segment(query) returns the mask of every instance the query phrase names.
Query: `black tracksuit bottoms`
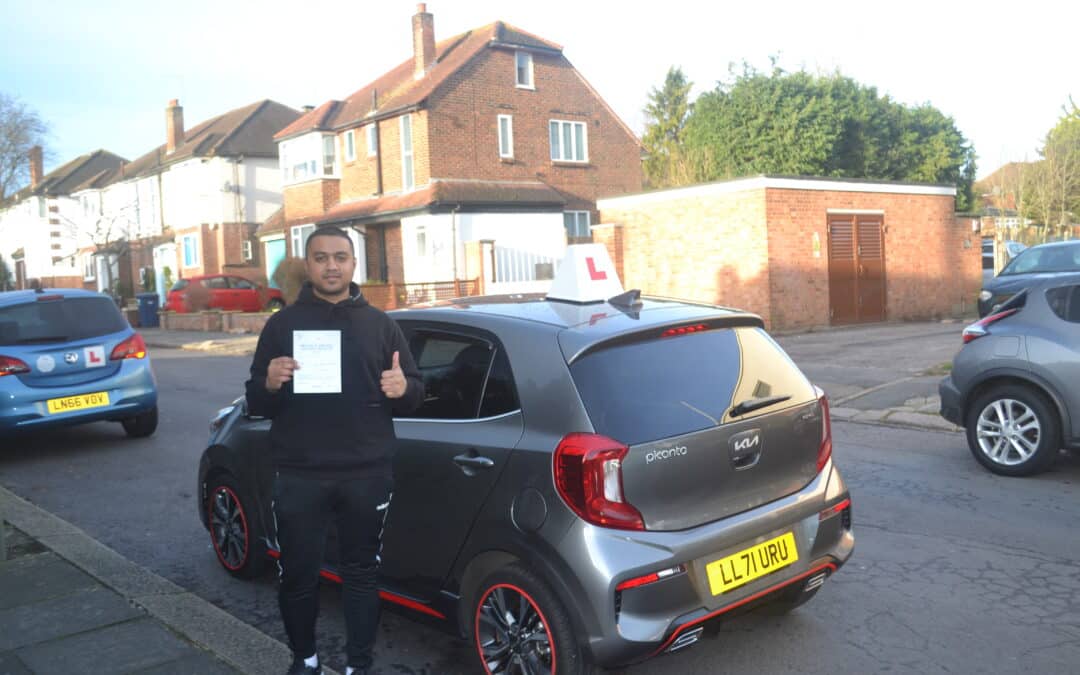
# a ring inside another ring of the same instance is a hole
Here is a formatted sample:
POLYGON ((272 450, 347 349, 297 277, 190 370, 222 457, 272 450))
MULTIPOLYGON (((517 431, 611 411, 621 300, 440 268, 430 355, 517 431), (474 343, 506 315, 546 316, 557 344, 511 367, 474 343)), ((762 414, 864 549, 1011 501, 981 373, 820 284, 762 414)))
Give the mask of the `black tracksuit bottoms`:
POLYGON ((382 533, 392 494, 393 479, 387 476, 341 479, 323 479, 279 471, 275 478, 272 507, 279 550, 279 602, 285 628, 293 654, 306 658, 316 653, 315 625, 318 613, 319 579, 330 522, 336 525, 340 556, 339 571, 343 583, 344 611, 347 634, 347 665, 363 672, 371 668, 380 608, 377 581, 382 533))

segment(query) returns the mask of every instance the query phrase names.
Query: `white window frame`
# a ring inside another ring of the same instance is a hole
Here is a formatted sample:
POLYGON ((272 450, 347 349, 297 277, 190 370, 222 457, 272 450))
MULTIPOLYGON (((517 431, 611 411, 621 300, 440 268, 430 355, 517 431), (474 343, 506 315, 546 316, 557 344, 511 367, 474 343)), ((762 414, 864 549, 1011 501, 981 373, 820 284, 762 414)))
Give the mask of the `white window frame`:
POLYGON ((499 154, 499 158, 513 159, 514 155, 513 130, 513 119, 512 115, 505 115, 501 114, 497 116, 497 127, 499 154), (507 142, 505 147, 503 141, 503 125, 505 121, 506 127, 506 137, 507 142))
POLYGON ((564 211, 564 226, 566 229, 568 237, 581 238, 589 237, 591 234, 591 213, 588 211, 564 211), (567 227, 566 216, 571 216, 573 220, 574 233, 567 227), (581 225, 581 220, 584 220, 585 229, 584 234, 580 233, 579 229, 581 225))
POLYGON ((533 55, 527 51, 515 51, 514 65, 516 88, 535 90, 534 77, 534 66, 533 55), (527 73, 527 81, 522 81, 521 77, 523 64, 527 73), (526 60, 524 64, 520 63, 522 59, 526 60))
POLYGON ((367 157, 375 157, 378 153, 378 144, 377 123, 372 123, 366 127, 367 157))
POLYGON ((344 135, 345 157, 345 161, 355 161, 356 157, 355 136, 354 130, 347 130, 344 135))
POLYGON ((428 257, 428 245, 426 227, 423 225, 418 225, 416 231, 416 252, 418 257, 428 257))
POLYGON ((320 161, 322 165, 322 172, 321 177, 334 176, 338 176, 338 166, 337 157, 338 153, 336 136, 332 135, 322 135, 320 161), (331 154, 326 154, 328 149, 331 154))
POLYGON ((588 125, 584 122, 553 119, 549 121, 549 135, 550 157, 553 162, 584 163, 589 162, 588 149, 588 125), (566 136, 565 131, 568 127, 571 131, 570 133, 572 144, 571 152, 567 153, 565 141, 566 136), (551 141, 552 137, 551 129, 557 125, 558 154, 555 146, 551 141), (578 126, 582 131, 579 149, 577 135, 574 131, 578 126), (581 158, 577 158, 578 150, 580 150, 581 158))
POLYGON ((94 254, 89 254, 83 256, 84 281, 92 281, 96 280, 96 262, 94 254))
POLYGON ((251 261, 253 258, 253 251, 252 242, 249 240, 243 240, 241 243, 241 249, 242 259, 245 261, 251 261))
POLYGON ((305 256, 305 247, 307 239, 315 230, 315 224, 305 224, 290 227, 290 246, 293 257, 303 259, 305 256))
POLYGON ((186 270, 200 266, 199 245, 200 236, 196 233, 181 235, 181 253, 182 265, 186 270), (188 241, 192 241, 192 247, 191 249, 192 255, 190 262, 188 256, 188 241))
POLYGON ((412 136, 412 114, 406 114, 401 116, 400 120, 402 190, 407 192, 415 188, 414 144, 412 136), (406 171, 406 163, 408 163, 408 171, 406 171))

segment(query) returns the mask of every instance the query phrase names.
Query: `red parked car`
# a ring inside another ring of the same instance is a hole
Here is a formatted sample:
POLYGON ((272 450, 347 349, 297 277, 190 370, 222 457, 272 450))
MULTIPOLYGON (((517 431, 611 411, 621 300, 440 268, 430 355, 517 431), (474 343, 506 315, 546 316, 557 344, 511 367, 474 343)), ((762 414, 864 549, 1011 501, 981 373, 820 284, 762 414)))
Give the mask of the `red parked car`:
POLYGON ((275 311, 286 306, 281 290, 260 286, 242 277, 230 275, 202 275, 179 280, 168 292, 164 309, 181 313, 204 309, 238 310, 246 312, 275 311))

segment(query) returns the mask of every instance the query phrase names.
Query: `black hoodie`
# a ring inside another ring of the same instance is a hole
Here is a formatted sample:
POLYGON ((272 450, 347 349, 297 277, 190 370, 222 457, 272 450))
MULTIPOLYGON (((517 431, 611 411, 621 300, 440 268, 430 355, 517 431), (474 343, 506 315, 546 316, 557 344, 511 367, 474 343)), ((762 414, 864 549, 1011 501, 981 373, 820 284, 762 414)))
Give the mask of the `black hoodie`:
POLYGON ((305 283, 296 302, 273 315, 262 330, 251 367, 251 379, 245 384, 249 414, 271 418, 270 443, 276 469, 321 477, 357 477, 390 473, 394 441, 393 412, 408 413, 420 406, 424 397, 423 383, 401 329, 388 315, 368 304, 355 284, 350 284, 350 298, 334 304, 315 296, 310 283, 305 283), (294 330, 341 330, 342 391, 337 394, 294 394, 291 380, 275 393, 267 391, 265 381, 270 360, 280 356, 292 356, 294 330), (381 372, 390 368, 395 350, 408 384, 404 397, 389 400, 380 389, 381 372))

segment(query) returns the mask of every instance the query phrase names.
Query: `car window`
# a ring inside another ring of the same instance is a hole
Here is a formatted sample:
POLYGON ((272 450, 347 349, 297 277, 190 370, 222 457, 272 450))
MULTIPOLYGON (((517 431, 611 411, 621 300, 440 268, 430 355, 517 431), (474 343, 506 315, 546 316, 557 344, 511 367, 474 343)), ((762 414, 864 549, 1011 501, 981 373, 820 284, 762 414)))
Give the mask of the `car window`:
POLYGON ((1046 292, 1047 302, 1057 316, 1062 319, 1074 323, 1080 323, 1080 285, 1062 287, 1049 289, 1046 292))
POLYGON ((242 278, 233 277, 229 279, 232 288, 237 289, 251 290, 255 288, 254 284, 247 280, 242 278))
POLYGON ((497 349, 492 367, 486 384, 484 388, 481 402, 480 417, 490 417, 511 412, 520 408, 515 386, 508 359, 504 349, 497 349))
POLYGON ((1021 252, 1002 270, 1001 275, 1005 276, 1015 274, 1080 271, 1080 243, 1074 245, 1038 247, 1027 249, 1021 252))
MULTIPOLYGON (((461 420, 477 418, 482 400, 486 401, 484 391, 495 350, 492 344, 486 341, 463 335, 439 331, 416 330, 409 339, 410 348, 422 376, 425 388, 425 402, 411 417, 430 419, 448 419, 461 420)), ((491 405, 496 407, 500 404, 497 398, 491 405)))
POLYGON ((84 297, 41 301, 0 308, 0 344, 28 344, 72 341, 107 335, 125 330, 128 326, 112 299, 102 297, 84 297))
POLYGON ((171 291, 181 291, 185 289, 189 284, 188 280, 184 279, 180 279, 172 286, 171 291))
POLYGON ((586 355, 569 366, 571 374, 596 432, 630 445, 672 437, 712 427, 730 421, 731 406, 752 399, 790 397, 738 418, 743 419, 815 400, 813 387, 785 353, 763 330, 756 328, 712 329, 712 330, 607 347, 586 355))
POLYGON ((228 288, 228 282, 226 278, 222 277, 212 277, 202 280, 202 284, 207 287, 213 289, 224 289, 228 288))

